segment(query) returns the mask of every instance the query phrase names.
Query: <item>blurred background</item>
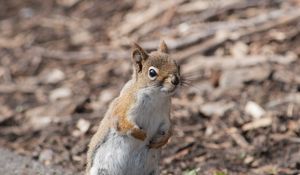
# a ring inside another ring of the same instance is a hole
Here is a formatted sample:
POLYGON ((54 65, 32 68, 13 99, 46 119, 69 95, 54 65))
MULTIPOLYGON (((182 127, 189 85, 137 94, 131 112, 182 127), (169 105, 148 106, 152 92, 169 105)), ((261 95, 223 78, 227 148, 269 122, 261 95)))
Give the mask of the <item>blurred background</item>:
MULTIPOLYGON (((109 1, 101 0, 0 0, 0 148, 17 155, 25 156, 29 161, 37 161, 46 166, 60 167, 72 174, 82 174, 85 165, 87 146, 111 100, 118 95, 121 88, 131 75, 130 52, 130 43, 135 40, 148 51, 155 50, 161 38, 165 39, 172 56, 182 65, 182 73, 189 81, 189 85, 184 86, 173 100, 172 120, 174 124, 174 134, 168 145, 164 148, 161 166, 162 174, 212 174, 216 175, 237 174, 298 174, 300 170, 300 0, 294 0, 151 0, 113 0, 109 1)), ((26 172, 33 168, 30 164, 20 171, 26 172)), ((0 160, 0 167, 5 167, 7 163, 0 160)))

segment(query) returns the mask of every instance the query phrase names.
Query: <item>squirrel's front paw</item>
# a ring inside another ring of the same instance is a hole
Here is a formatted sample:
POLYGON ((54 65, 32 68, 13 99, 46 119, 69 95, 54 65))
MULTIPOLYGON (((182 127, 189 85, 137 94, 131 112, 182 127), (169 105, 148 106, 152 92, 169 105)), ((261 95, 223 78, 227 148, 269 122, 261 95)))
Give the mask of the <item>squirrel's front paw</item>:
POLYGON ((170 132, 164 133, 166 132, 162 132, 156 135, 151 139, 149 144, 148 147, 151 148, 157 149, 160 148, 166 144, 167 144, 168 141, 171 135, 171 133, 170 132))
POLYGON ((139 140, 145 141, 143 140, 145 140, 147 136, 146 132, 145 132, 141 129, 137 127, 132 128, 130 131, 129 130, 131 136, 139 140))

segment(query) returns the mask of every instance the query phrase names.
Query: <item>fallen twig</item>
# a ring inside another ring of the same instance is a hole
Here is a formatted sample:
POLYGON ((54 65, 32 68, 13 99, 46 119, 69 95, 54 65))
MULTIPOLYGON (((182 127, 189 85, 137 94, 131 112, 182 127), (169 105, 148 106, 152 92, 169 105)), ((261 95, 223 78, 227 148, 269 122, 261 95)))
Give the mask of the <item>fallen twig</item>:
POLYGON ((129 55, 128 51, 120 50, 112 50, 104 49, 100 50, 98 49, 94 51, 70 51, 50 50, 45 48, 39 47, 35 47, 30 51, 33 53, 39 53, 42 57, 49 58, 57 59, 70 62, 85 62, 85 61, 90 63, 91 62, 99 61, 99 60, 104 58, 109 59, 116 59, 125 58, 129 56, 129 55))
MULTIPOLYGON (((238 40, 243 37, 268 30, 268 29, 291 22, 298 19, 300 16, 300 11, 297 9, 291 9, 287 10, 277 10, 251 18, 245 20, 241 20, 234 22, 227 22, 217 23, 213 25, 209 26, 207 30, 188 35, 177 39, 171 39, 165 38, 167 44, 170 50, 178 49, 192 45, 204 39, 214 36, 214 37, 209 39, 202 43, 198 45, 193 46, 181 51, 176 54, 176 59, 180 61, 193 55, 203 53, 223 43, 228 40, 234 41, 238 40), (256 25, 258 27, 252 27, 256 25), (241 30, 238 32, 236 31, 241 30)), ((157 40, 140 43, 144 48, 148 50, 155 50, 159 41, 157 40)))
POLYGON ((207 69, 211 69, 211 68, 223 70, 233 69, 243 67, 247 67, 254 66, 260 64, 272 63, 285 64, 285 65, 293 62, 297 60, 297 56, 295 55, 280 56, 280 55, 267 56, 261 55, 251 55, 249 56, 243 56, 243 58, 227 57, 199 57, 199 56, 191 58, 187 63, 183 64, 184 70, 183 68, 184 74, 186 74, 193 73, 200 70, 207 69))
POLYGON ((281 10, 275 11, 253 18, 248 19, 243 22, 239 24, 229 25, 224 26, 226 33, 221 33, 210 39, 198 45, 189 48, 182 51, 177 54, 176 59, 181 61, 194 55, 203 53, 223 43, 228 40, 235 41, 239 40, 243 37, 251 35, 255 33, 263 32, 271 28, 291 22, 300 18, 300 10, 292 9, 288 11, 281 10), (238 32, 235 30, 246 27, 246 28, 238 32), (251 26, 258 26, 256 27, 252 27, 248 30, 247 27, 251 26))
POLYGON ((228 6, 223 6, 222 8, 218 7, 207 10, 200 14, 198 18, 200 19, 198 20, 204 21, 208 19, 225 13, 231 10, 239 10, 253 7, 258 6, 262 6, 266 4, 277 3, 280 1, 266 0, 263 1, 259 0, 246 0, 246 2, 243 2, 245 1, 229 4, 226 5, 228 6))
POLYGON ((243 148, 250 148, 250 145, 246 140, 238 131, 238 129, 233 127, 234 128, 228 128, 230 129, 226 130, 227 134, 229 134, 237 144, 243 148))
POLYGON ((242 126, 242 130, 245 131, 253 130, 258 128, 270 126, 272 123, 272 118, 270 117, 262 117, 264 118, 257 119, 249 123, 247 123, 242 126))
POLYGON ((158 3, 153 3, 155 4, 146 10, 147 11, 141 12, 140 11, 138 12, 130 13, 126 16, 124 21, 121 25, 119 29, 115 31, 113 31, 111 36, 121 36, 126 35, 132 32, 142 25, 156 17, 165 11, 169 8, 177 4, 179 4, 185 1, 186 0, 177 0, 175 1, 162 1, 158 3))

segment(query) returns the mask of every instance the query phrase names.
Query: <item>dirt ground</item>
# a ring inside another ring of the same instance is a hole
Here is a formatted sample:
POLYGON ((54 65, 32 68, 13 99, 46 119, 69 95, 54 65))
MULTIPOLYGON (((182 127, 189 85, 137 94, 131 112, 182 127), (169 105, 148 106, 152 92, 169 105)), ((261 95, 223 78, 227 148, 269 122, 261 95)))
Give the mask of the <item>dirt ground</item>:
POLYGON ((66 170, 62 170, 62 168, 45 166, 38 162, 32 160, 32 159, 15 154, 5 149, 0 148, 0 166, 1 164, 0 174, 7 175, 36 175, 76 175, 72 172, 67 172, 66 170))
POLYGON ((118 95, 121 88, 131 75, 130 44, 135 40, 148 51, 155 50, 162 37, 168 45, 172 56, 182 65, 182 76, 190 82, 183 86, 173 100, 172 120, 174 125, 174 135, 163 151, 161 166, 162 174, 211 174, 216 175, 255 174, 300 174, 300 0, 294 0, 198 0, 135 1, 131 0, 94 1, 90 0, 46 0, 42 1, 26 0, 0 0, 0 146, 9 149, 18 154, 25 155, 46 165, 57 165, 74 172, 83 172, 85 164, 87 145, 108 106, 109 102, 118 95))

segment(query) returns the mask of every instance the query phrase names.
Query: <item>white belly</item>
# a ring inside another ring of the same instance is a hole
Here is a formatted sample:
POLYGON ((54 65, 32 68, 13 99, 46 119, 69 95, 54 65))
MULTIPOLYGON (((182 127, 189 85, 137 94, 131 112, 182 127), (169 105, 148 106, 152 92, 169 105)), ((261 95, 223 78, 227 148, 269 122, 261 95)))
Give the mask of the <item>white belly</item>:
POLYGON ((90 175, 158 175, 159 171, 160 150, 154 149, 148 149, 145 142, 126 136, 121 136, 116 133, 116 131, 110 131, 109 135, 107 140, 96 149, 95 158, 94 156, 92 167, 90 171, 90 175))

